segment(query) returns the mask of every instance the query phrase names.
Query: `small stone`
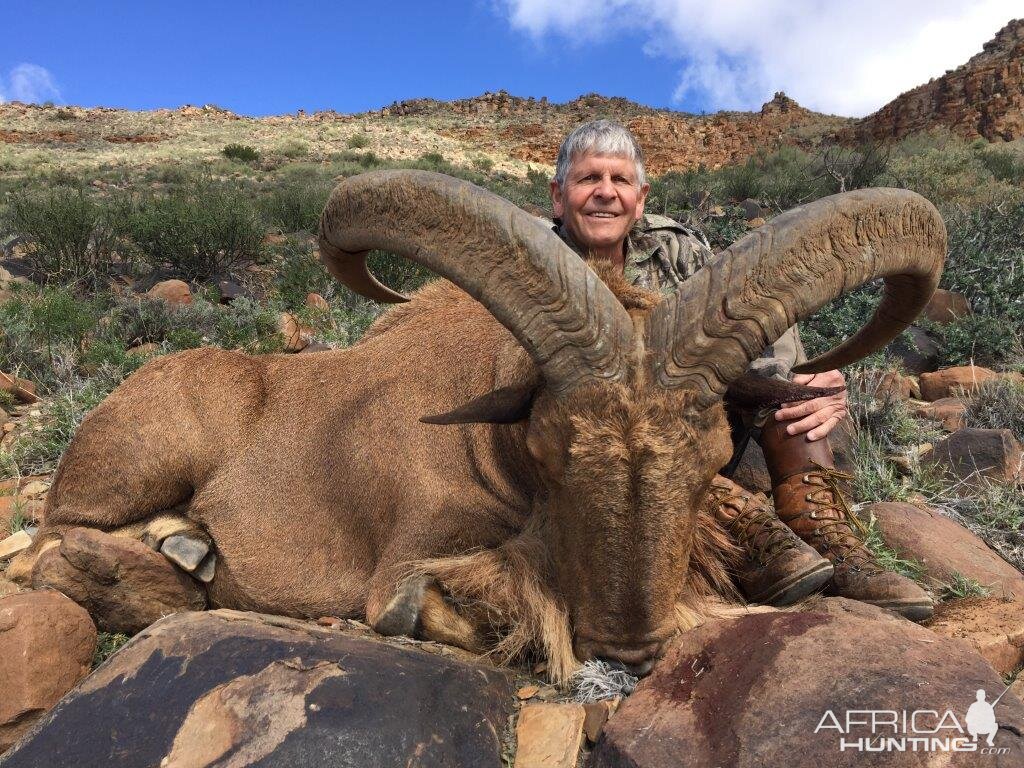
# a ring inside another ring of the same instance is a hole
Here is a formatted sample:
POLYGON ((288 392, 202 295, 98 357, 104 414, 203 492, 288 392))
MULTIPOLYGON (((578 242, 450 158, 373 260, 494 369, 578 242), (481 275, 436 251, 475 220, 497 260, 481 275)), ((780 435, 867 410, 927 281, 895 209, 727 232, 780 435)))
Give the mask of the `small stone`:
POLYGON ((319 294, 311 291, 306 298, 306 306, 324 311, 330 311, 330 306, 326 300, 319 294))
POLYGON ((220 297, 220 304, 227 305, 234 301, 236 298, 245 297, 249 294, 241 285, 233 281, 227 280, 223 280, 218 283, 218 290, 220 297))
POLYGON ((35 384, 30 381, 8 374, 0 372, 0 391, 7 392, 14 396, 21 404, 30 404, 38 401, 35 384))
POLYGON ((280 316, 278 324, 278 332, 284 343, 286 352, 299 352, 309 344, 312 330, 301 325, 297 317, 290 313, 284 312, 280 316))
POLYGON ((37 498, 43 495, 49 490, 50 484, 46 482, 35 480, 23 485, 20 491, 20 495, 27 498, 37 498))
POLYGON ((905 401, 921 395, 917 384, 912 377, 902 375, 897 372, 871 369, 864 372, 860 385, 860 390, 870 395, 877 400, 898 400, 905 401))
POLYGON ((195 536, 184 534, 176 534, 166 538, 160 546, 160 552, 183 569, 189 572, 195 571, 210 551, 210 547, 208 543, 195 536))
POLYGON ((1001 482, 1014 482, 1024 479, 1024 448, 1010 430, 966 428, 957 431, 935 445, 933 450, 924 460, 956 478, 966 480, 977 479, 979 475, 1001 482))
POLYGON ((739 207, 743 209, 745 220, 750 221, 762 217, 762 213, 760 203, 756 200, 748 198, 739 203, 739 207))
POLYGON ((754 218, 747 221, 748 228, 753 229, 763 226, 767 221, 762 217, 759 216, 754 218))
POLYGON ((146 294, 151 297, 161 299, 172 305, 187 305, 192 303, 192 295, 188 284, 182 280, 174 279, 170 279, 155 284, 146 294))
POLYGON ((517 697, 521 700, 526 700, 536 695, 540 690, 540 686, 534 685, 527 685, 518 689, 516 693, 517 697))
POLYGON ((923 316, 935 323, 944 325, 971 314, 971 308, 967 298, 961 294, 943 289, 936 289, 922 313, 923 316))
POLYGON ((575 768, 582 742, 585 713, 582 705, 571 703, 526 704, 520 711, 516 730, 517 742, 514 768, 575 768))
POLYGON ((317 618, 317 624, 332 629, 340 629, 343 624, 342 620, 339 618, 331 616, 317 618))
POLYGON ((947 397, 916 407, 914 413, 917 417, 939 422, 946 431, 952 432, 964 428, 964 416, 966 409, 966 405, 961 399, 953 397, 947 397))
POLYGON ((999 374, 987 368, 969 365, 948 368, 932 373, 925 372, 920 375, 920 386, 923 399, 934 402, 943 398, 956 397, 973 391, 983 382, 999 378, 999 374))
POLYGON ((606 722, 617 706, 619 700, 617 696, 616 699, 596 701, 584 704, 585 717, 584 724, 584 731, 590 744, 596 742, 606 722))
POLYGON ((128 349, 127 354, 132 356, 141 357, 151 356, 158 354, 162 351, 162 347, 158 344, 152 342, 148 342, 128 349))
POLYGON ((31 536, 25 530, 21 530, 0 541, 0 560, 11 558, 28 548, 32 542, 31 536))
POLYGON ((936 340, 923 329, 916 326, 910 326, 905 333, 909 339, 902 334, 886 348, 886 353, 900 362, 907 373, 915 375, 930 371, 935 371, 938 365, 940 347, 936 340))

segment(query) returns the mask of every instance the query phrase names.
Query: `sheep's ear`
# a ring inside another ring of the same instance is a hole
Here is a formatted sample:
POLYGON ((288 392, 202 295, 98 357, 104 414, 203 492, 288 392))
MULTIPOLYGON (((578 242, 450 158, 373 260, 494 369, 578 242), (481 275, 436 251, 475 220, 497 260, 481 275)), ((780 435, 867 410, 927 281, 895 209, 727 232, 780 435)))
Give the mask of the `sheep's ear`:
POLYGON ((529 417, 534 397, 538 388, 536 382, 499 388, 477 398, 449 412, 421 417, 420 421, 424 423, 445 425, 475 423, 509 424, 525 420, 529 417))

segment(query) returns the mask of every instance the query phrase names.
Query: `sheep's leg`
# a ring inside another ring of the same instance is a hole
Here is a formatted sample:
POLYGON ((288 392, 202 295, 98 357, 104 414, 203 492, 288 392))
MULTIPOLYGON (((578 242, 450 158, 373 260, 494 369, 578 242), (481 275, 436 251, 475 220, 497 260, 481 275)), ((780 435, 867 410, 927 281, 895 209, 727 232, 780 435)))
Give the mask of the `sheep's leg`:
POLYGON ((477 628, 466 618, 459 614, 455 608, 446 602, 441 590, 430 576, 418 574, 409 577, 399 584, 389 602, 377 611, 367 610, 367 623, 378 633, 386 636, 403 635, 449 644, 477 653, 484 652, 483 643, 477 628))
POLYGON ((145 520, 112 530, 111 535, 135 538, 161 553, 177 566, 199 580, 208 583, 213 578, 216 562, 216 556, 212 540, 209 535, 191 520, 182 514, 167 513, 154 516, 145 520))

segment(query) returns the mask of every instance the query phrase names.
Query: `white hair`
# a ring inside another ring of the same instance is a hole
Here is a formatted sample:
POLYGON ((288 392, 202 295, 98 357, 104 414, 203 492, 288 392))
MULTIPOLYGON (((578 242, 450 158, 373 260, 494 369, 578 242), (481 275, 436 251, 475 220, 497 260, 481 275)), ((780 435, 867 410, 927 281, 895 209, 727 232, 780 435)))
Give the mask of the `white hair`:
POLYGON ((572 164, 576 159, 588 153, 601 156, 620 157, 634 161, 638 186, 643 186, 646 182, 642 151, 634 136, 626 127, 615 121, 603 119, 599 119, 581 124, 568 135, 560 147, 556 163, 555 180, 562 188, 572 164))

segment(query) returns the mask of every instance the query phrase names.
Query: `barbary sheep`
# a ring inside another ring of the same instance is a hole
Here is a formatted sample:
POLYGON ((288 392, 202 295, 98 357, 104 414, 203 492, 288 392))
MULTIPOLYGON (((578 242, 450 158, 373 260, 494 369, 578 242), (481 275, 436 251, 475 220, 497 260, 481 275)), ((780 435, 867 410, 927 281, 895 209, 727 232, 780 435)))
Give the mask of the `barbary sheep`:
POLYGON ((582 658, 607 657, 643 672, 674 633, 697 620, 702 600, 731 591, 726 565, 731 545, 702 506, 710 482, 732 452, 722 396, 780 333, 840 295, 874 278, 885 277, 885 293, 873 319, 853 337, 798 370, 819 372, 850 363, 890 342, 920 312, 938 283, 946 247, 944 223, 930 202, 907 190, 871 189, 832 196, 782 214, 734 244, 666 300, 628 285, 604 265, 585 263, 541 222, 506 201, 464 181, 422 171, 379 171, 345 180, 333 191, 320 223, 320 254, 334 276, 358 292, 381 301, 405 301, 366 271, 365 252, 378 247, 411 259, 444 276, 383 317, 350 349, 298 356, 245 354, 204 348, 163 357, 144 366, 87 416, 58 467, 36 541, 19 567, 24 579, 34 557, 73 526, 120 529, 175 509, 199 535, 209 535, 219 559, 207 589, 212 605, 304 616, 363 616, 378 632, 411 634, 512 656, 529 648, 547 657, 550 675, 562 680, 582 658))

